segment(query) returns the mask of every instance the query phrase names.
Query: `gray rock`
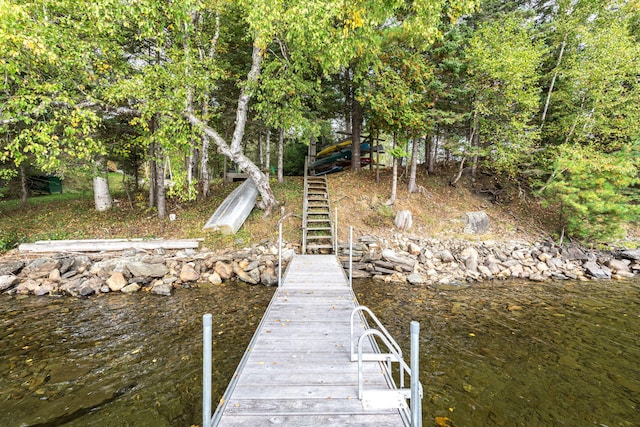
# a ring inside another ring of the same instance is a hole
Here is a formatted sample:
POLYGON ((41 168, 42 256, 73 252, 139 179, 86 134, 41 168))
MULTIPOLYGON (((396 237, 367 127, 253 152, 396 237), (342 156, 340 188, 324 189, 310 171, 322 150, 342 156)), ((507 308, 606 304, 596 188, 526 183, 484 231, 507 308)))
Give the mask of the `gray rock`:
POLYGON ((621 272, 629 272, 630 270, 630 260, 627 259, 625 260, 612 259, 608 261, 607 260, 606 264, 614 273, 621 272))
POLYGON ((483 275, 488 278, 492 276, 493 273, 492 272, 489 267, 488 267, 484 265, 479 265, 478 267, 478 271, 483 275))
POLYGON ((611 279, 611 270, 607 267, 600 265, 594 261, 588 261, 584 263, 583 267, 588 274, 593 277, 599 279, 611 279))
POLYGON ((77 286, 77 293, 81 296, 87 296, 91 295, 95 293, 95 291, 91 285, 90 287, 90 283, 86 283, 89 282, 85 280, 77 286))
POLYGON ((246 271, 249 276, 257 283, 260 283, 261 279, 260 272, 258 268, 255 268, 255 269, 247 271, 246 271))
POLYGON ((465 214, 463 220, 466 225, 463 231, 468 234, 483 234, 488 230, 489 226, 489 218, 487 214, 482 211, 477 212, 469 212, 465 214))
POLYGON ((17 274, 24 266, 24 262, 20 261, 9 261, 5 262, 0 262, 0 276, 11 275, 17 274))
POLYGON ((140 288, 140 287, 137 283, 134 283, 130 284, 121 289, 121 292, 126 294, 133 293, 137 292, 140 288))
POLYGON ((234 262, 232 267, 233 271, 240 280, 251 284, 257 284, 258 282, 246 272, 237 264, 239 263, 234 262))
POLYGON ((33 261, 29 264, 22 270, 22 274, 29 278, 41 278, 48 277, 51 271, 60 267, 60 260, 56 259, 48 258, 38 258, 33 261))
POLYGON ((151 290, 152 293, 165 296, 170 296, 173 288, 170 284, 167 284, 161 281, 160 282, 154 285, 151 290))
POLYGON ((460 259, 464 262, 466 269, 472 272, 478 272, 478 259, 479 255, 476 249, 472 247, 467 247, 462 251, 460 255, 460 259))
POLYGON ((442 262, 447 263, 455 261, 455 259, 450 251, 446 249, 442 250, 437 253, 437 256, 442 262))
POLYGON ((563 259, 568 260, 575 260, 584 261, 588 260, 588 256, 579 247, 571 246, 563 249, 562 254, 563 259))
POLYGON ((407 280, 410 284, 415 285, 421 285, 426 283, 426 279, 420 274, 416 272, 417 273, 412 273, 407 276, 407 280))
POLYGON ((510 272, 512 277, 523 277, 524 271, 523 267, 521 264, 517 263, 516 264, 509 267, 510 272))
POLYGON ((282 257, 283 262, 289 262, 295 255, 295 250, 290 248, 288 249, 283 250, 282 257))
POLYGON ((263 285, 270 286, 277 285, 278 283, 278 278, 276 273, 273 267, 271 266, 266 268, 265 269, 261 275, 261 282, 263 285))
POLYGON ((33 291, 34 295, 39 296, 50 295, 56 288, 53 283, 49 282, 48 282, 41 284, 38 288, 33 291))
POLYGON ((161 264, 165 263, 165 257, 161 255, 144 255, 140 261, 149 264, 161 264))
POLYGON ((89 286, 96 293, 100 292, 101 287, 105 284, 105 281, 101 279, 98 277, 91 277, 83 282, 83 286, 89 286))
POLYGON ((625 258, 632 260, 636 260, 634 261, 640 260, 640 250, 626 250, 620 253, 625 258))
POLYGON ((403 264, 408 266, 412 269, 415 265, 417 261, 407 256, 398 255, 391 249, 384 249, 382 252, 382 258, 392 263, 399 264, 403 264))
POLYGON ((141 262, 130 262, 125 265, 134 277, 161 277, 168 273, 168 268, 163 264, 149 264, 141 262))
POLYGON ((0 276, 0 291, 3 291, 10 288, 18 283, 19 281, 18 277, 17 277, 13 275, 4 275, 0 276))
POLYGON ((248 272, 256 269, 260 266, 260 261, 256 260, 252 261, 250 261, 248 265, 244 267, 244 270, 248 272))

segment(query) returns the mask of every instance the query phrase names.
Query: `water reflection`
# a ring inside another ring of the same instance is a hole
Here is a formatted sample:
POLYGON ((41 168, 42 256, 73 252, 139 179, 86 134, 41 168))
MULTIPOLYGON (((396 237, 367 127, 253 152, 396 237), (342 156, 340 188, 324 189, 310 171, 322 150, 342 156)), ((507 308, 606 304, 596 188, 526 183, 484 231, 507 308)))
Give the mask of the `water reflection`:
POLYGON ((640 426, 640 286, 636 283, 602 282, 570 283, 499 283, 482 284, 456 290, 445 290, 360 282, 354 286, 360 302, 374 308, 378 315, 402 341, 408 353, 409 320, 421 321, 421 379, 425 386, 424 425, 433 425, 437 416, 440 423, 458 426, 587 426, 640 426))
POLYGON ((14 298, 3 296, 0 300, 0 310, 3 314, 0 326, 0 426, 58 425, 79 426, 187 426, 201 423, 202 313, 213 312, 214 340, 214 395, 221 396, 274 291, 264 287, 230 284, 209 289, 180 290, 170 298, 147 294, 127 295, 106 295, 89 299, 14 298))
MULTIPOLYGON (((360 302, 372 308, 408 353, 410 320, 421 321, 421 379, 425 387, 424 426, 442 425, 465 426, 640 426, 640 287, 638 283, 602 282, 572 283, 493 283, 446 289, 392 285, 360 281, 353 285, 360 302)), ((142 293, 135 295, 107 295, 89 299, 0 297, 0 426, 188 426, 201 423, 201 316, 207 312, 213 313, 214 397, 220 398, 269 302, 274 289, 240 284, 231 284, 213 288, 181 290, 169 298, 142 293)))

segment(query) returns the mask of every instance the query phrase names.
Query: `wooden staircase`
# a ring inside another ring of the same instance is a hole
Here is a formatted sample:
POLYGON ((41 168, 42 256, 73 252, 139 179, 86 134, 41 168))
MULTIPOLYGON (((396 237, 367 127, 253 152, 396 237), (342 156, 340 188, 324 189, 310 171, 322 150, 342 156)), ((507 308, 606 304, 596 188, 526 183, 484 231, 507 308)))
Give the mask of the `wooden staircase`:
POLYGON ((304 185, 303 212, 303 227, 302 254, 331 254, 334 250, 334 233, 333 224, 331 218, 331 213, 326 176, 309 176, 305 174, 304 185))

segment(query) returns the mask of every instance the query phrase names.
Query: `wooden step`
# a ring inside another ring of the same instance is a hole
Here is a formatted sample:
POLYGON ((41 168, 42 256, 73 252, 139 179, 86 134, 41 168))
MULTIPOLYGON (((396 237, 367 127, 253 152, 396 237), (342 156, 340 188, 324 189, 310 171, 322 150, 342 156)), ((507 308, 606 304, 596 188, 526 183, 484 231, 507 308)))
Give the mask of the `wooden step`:
POLYGON ((307 246, 307 250, 328 249, 333 249, 333 245, 323 244, 310 244, 308 245, 307 246))
POLYGON ((332 227, 309 227, 308 226, 307 231, 311 232, 312 231, 331 231, 332 229, 332 227))
POLYGON ((332 236, 328 235, 330 236, 323 235, 325 236, 317 236, 309 235, 311 236, 307 236, 307 240, 328 240, 332 239, 332 236))

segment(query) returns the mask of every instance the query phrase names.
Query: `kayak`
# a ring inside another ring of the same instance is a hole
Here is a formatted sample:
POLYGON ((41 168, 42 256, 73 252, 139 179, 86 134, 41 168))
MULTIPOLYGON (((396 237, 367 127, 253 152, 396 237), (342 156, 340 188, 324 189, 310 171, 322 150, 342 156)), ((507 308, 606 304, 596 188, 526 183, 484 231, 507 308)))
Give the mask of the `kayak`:
POLYGON ((342 149, 351 145, 352 143, 350 139, 346 140, 336 144, 331 145, 327 147, 326 147, 316 154, 317 159, 318 158, 326 156, 342 149))

